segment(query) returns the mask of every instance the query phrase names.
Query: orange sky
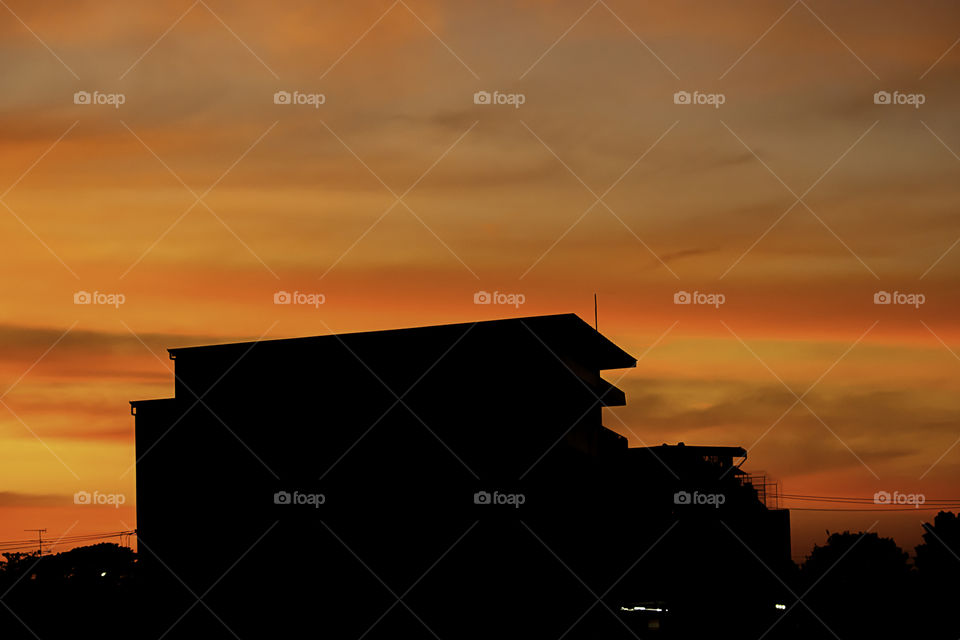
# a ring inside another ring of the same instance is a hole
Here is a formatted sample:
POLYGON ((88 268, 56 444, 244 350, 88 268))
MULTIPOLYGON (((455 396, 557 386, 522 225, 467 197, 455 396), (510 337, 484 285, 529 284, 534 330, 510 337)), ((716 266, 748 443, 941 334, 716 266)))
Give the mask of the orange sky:
MULTIPOLYGON (((127 400, 172 395, 172 377, 164 348, 217 341, 292 336, 571 311, 592 318, 592 293, 599 293, 601 330, 641 361, 635 370, 608 373, 627 393, 628 405, 608 414, 605 424, 640 443, 738 444, 751 448, 747 469, 768 471, 788 493, 869 496, 881 489, 950 499, 960 470, 957 295, 960 184, 957 10, 943 3, 791 2, 560 3, 543 0, 476 4, 413 0, 336 4, 222 2, 9 2, 0 9, 0 270, 0 448, 0 540, 21 539, 25 528, 47 527, 51 537, 134 527, 133 423, 127 400), (322 307, 273 305, 276 290, 324 293, 322 307), (76 491, 126 494, 121 508, 73 505, 76 491), (523 307, 472 304, 477 290, 524 294, 523 307), (123 306, 74 305, 77 290, 124 294, 123 306), (673 304, 679 290, 724 294, 722 307, 673 304), (879 290, 924 294, 921 307, 873 304, 879 290), (524 94, 522 106, 473 104, 476 91, 524 94), (325 95, 321 106, 273 103, 277 90, 325 95), (77 91, 123 94, 122 106, 73 103, 77 91), (674 104, 677 91, 724 95, 722 106, 674 104), (923 105, 873 103, 876 91, 923 94, 923 105), (802 404, 783 414, 813 384, 802 404)), ((829 530, 876 528, 911 550, 929 513, 793 513, 794 553, 802 555, 829 530)))

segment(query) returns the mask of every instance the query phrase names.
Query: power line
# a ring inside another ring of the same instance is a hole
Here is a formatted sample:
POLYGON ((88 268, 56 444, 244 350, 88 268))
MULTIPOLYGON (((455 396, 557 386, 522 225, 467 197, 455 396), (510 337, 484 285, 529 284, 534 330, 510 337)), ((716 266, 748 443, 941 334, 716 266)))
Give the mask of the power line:
POLYGON ((885 502, 880 500, 877 496, 866 497, 860 496, 820 496, 809 494, 780 494, 779 497, 787 501, 798 501, 802 503, 821 503, 868 507, 872 508, 820 507, 789 507, 794 511, 814 511, 859 512, 932 511, 938 511, 948 509, 960 509, 960 499, 932 498, 923 498, 922 502, 918 503, 915 496, 912 502, 902 502, 889 499, 885 502))
MULTIPOLYGON (((57 546, 79 545, 81 543, 107 539, 118 538, 122 540, 124 536, 135 536, 137 529, 129 530, 100 533, 82 534, 71 536, 64 536, 52 541, 41 541, 41 551, 44 544, 49 550, 57 546)), ((32 548, 37 545, 38 540, 10 540, 8 541, 0 541, 0 552, 9 552, 32 548)))
POLYGON ((913 512, 918 511, 942 511, 943 507, 907 507, 877 508, 857 509, 835 508, 816 508, 790 507, 789 511, 810 511, 833 512, 888 512, 909 511, 913 512))
MULTIPOLYGON (((869 497, 835 496, 820 496, 804 494, 780 494, 780 497, 790 499, 830 502, 846 502, 869 503, 877 503, 877 499, 873 496, 869 497)), ((960 499, 942 499, 928 498, 924 497, 923 503, 954 505, 960 505, 960 499)))

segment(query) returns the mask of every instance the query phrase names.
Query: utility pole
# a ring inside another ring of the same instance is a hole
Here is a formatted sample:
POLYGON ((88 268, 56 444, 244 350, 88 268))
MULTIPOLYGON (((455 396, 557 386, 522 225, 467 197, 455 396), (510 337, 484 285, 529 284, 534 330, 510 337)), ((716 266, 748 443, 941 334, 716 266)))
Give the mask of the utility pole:
POLYGON ((595 330, 599 331, 598 330, 598 312, 597 295, 595 292, 594 296, 595 318, 595 330))
POLYGON ((42 534, 47 531, 46 527, 41 529, 26 529, 23 531, 33 532, 37 532, 38 536, 38 557, 42 556, 42 534))

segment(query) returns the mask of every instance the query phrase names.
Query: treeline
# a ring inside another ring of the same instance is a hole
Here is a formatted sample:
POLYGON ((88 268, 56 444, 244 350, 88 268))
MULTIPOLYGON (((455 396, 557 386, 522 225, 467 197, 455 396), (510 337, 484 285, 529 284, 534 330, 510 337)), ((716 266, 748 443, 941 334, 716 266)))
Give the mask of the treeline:
POLYGON ((44 640, 71 637, 95 637, 106 638, 137 637, 136 630, 138 605, 136 601, 137 555, 130 548, 111 543, 100 543, 55 554, 39 556, 35 553, 8 552, 3 554, 4 561, 0 563, 0 596, 5 607, 0 607, 0 638, 40 638, 44 640))
MULTIPOLYGON (((951 512, 940 512, 931 523, 923 524, 923 542, 915 547, 914 560, 891 539, 868 532, 829 533, 824 545, 817 545, 804 563, 778 578, 791 595, 782 603, 783 611, 765 638, 824 638, 891 637, 960 638, 960 618, 954 609, 960 601, 960 517, 951 512)), ((148 602, 137 579, 137 556, 131 549, 111 543, 101 543, 39 558, 36 553, 5 553, 0 564, 0 598, 6 607, 0 607, 0 638, 63 638, 92 633, 101 638, 136 637, 145 605, 162 607, 164 603, 148 602)), ((730 575, 717 582, 717 589, 726 589, 738 576, 730 575)), ((717 637, 728 637, 725 629, 719 628, 717 637)), ((656 637, 670 637, 668 629, 656 637)))
POLYGON ((960 620, 955 609, 960 600, 960 518, 952 512, 940 512, 931 523, 923 524, 923 542, 915 547, 914 561, 890 538, 884 538, 875 533, 847 532, 829 534, 825 545, 815 547, 793 578, 793 590, 799 600, 790 602, 782 621, 785 631, 773 637, 914 637, 955 639, 960 636, 960 620))

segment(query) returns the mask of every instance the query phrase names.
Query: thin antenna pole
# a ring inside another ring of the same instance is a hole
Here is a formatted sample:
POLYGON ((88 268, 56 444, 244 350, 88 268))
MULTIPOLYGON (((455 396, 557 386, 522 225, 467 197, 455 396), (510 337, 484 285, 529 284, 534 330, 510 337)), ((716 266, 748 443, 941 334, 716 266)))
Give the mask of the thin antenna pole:
POLYGON ((47 531, 46 527, 41 529, 26 529, 23 531, 28 531, 37 532, 38 536, 38 557, 42 555, 42 533, 47 531))
POLYGON ((595 330, 599 331, 598 330, 598 312, 597 295, 595 292, 594 296, 595 318, 595 330))

